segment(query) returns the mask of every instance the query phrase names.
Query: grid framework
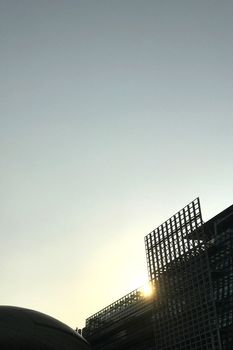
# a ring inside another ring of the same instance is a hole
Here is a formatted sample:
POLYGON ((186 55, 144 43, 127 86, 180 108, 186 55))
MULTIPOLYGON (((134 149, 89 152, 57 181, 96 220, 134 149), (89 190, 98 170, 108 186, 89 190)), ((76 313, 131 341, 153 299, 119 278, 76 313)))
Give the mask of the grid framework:
POLYGON ((119 299, 93 315, 86 319, 86 328, 88 328, 88 334, 90 335, 94 333, 102 327, 103 327, 107 324, 121 320, 130 316, 130 315, 145 309, 145 304, 148 304, 148 301, 143 292, 143 288, 138 288, 119 299))
POLYGON ((207 231, 209 236, 208 245, 209 243, 208 253, 210 262, 213 285, 214 298, 217 312, 217 320, 219 327, 223 350, 233 350, 233 206, 232 206, 225 210, 224 216, 218 217, 210 223, 207 231))
POLYGON ((216 322, 216 311, 213 298, 213 294, 207 250, 200 205, 199 198, 197 198, 145 237, 145 243, 149 277, 155 288, 156 292, 156 296, 154 300, 154 324, 156 344, 157 350, 188 350, 221 349, 219 334, 216 322))

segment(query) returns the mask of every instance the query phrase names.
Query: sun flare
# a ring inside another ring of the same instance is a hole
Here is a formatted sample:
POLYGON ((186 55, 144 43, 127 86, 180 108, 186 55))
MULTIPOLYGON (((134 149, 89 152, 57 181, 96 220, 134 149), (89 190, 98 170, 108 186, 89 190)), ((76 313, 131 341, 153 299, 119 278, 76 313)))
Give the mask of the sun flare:
POLYGON ((142 293, 144 297, 148 297, 152 296, 153 292, 153 291, 152 287, 150 283, 146 283, 141 289, 142 293))

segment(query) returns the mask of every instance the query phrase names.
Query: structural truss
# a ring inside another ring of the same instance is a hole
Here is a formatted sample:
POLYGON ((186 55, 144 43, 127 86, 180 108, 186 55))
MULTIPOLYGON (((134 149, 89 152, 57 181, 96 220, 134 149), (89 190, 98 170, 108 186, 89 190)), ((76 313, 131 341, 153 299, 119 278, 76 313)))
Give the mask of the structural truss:
POLYGON ((205 237, 202 222, 202 218, 199 199, 197 198, 156 229, 150 233, 145 238, 145 242, 149 276, 156 289, 156 297, 154 300, 154 324, 156 344, 156 349, 160 350, 177 349, 181 350, 202 349, 220 349, 219 340, 219 336, 216 325, 216 313, 212 295, 212 289, 205 237))

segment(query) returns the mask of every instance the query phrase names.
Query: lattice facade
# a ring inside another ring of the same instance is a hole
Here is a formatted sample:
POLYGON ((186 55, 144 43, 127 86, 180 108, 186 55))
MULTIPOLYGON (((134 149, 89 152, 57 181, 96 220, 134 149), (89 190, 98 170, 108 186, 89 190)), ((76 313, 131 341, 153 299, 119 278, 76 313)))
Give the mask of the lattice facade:
POLYGON ((127 317, 139 309, 144 306, 145 298, 142 290, 139 288, 129 293, 120 299, 109 305, 100 311, 96 313, 90 317, 86 319, 86 327, 88 327, 90 333, 94 333, 98 328, 98 330, 103 327, 110 322, 115 322, 123 318, 127 317))
POLYGON ((199 199, 196 199, 157 228, 145 237, 145 243, 148 266, 149 277, 151 281, 155 281, 169 269, 170 269, 178 262, 187 261, 188 257, 199 254, 201 250, 204 250, 204 242, 200 239, 190 239, 190 233, 194 232, 198 228, 202 226, 202 220, 199 199))
POLYGON ((222 348, 225 350, 233 350, 233 208, 230 208, 226 211, 224 216, 218 216, 210 221, 206 228, 208 236, 208 254, 210 263, 214 297, 217 313, 217 318, 222 344, 222 348))
POLYGON ((216 323, 216 312, 212 294, 212 286, 205 238, 200 207, 199 199, 196 199, 160 226, 145 237, 145 241, 148 265, 149 276, 156 289, 156 298, 154 302, 156 349, 160 350, 177 349, 191 350, 192 349, 220 349, 220 342, 218 330, 216 323))
POLYGON ((143 290, 139 288, 128 294, 90 317, 86 321, 86 326, 83 330, 83 334, 90 342, 94 350, 121 350, 154 349, 155 339, 154 341, 153 321, 153 303, 151 298, 145 297, 143 290))
POLYGON ((138 289, 128 294, 87 319, 83 335, 91 342, 93 350, 233 350, 233 206, 226 209, 203 225, 199 199, 197 198, 145 237, 145 242, 149 279, 154 288, 153 298, 148 299, 143 295, 142 290, 138 289))

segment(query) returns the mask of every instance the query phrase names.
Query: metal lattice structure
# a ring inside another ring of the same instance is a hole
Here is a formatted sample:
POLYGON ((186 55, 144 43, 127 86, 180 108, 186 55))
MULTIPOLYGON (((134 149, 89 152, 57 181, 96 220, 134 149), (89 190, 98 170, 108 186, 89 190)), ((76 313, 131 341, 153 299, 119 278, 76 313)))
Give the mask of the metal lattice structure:
POLYGON ((233 206, 229 207, 203 225, 199 197, 193 201, 145 237, 145 243, 149 280, 153 288, 153 294, 149 299, 145 297, 141 289, 137 289, 88 318, 83 333, 90 342, 94 350, 211 350, 233 350, 233 206))
POLYGON ((93 315, 86 320, 86 328, 88 328, 89 334, 93 334, 97 329, 99 331, 100 328, 122 319, 129 317, 132 314, 134 314, 144 308, 145 304, 148 300, 148 298, 145 298, 142 288, 138 288, 111 304, 106 307, 93 315))
POLYGON ((207 225, 206 229, 208 236, 208 254, 210 263, 213 288, 214 300, 216 305, 217 317, 217 322, 219 327, 222 344, 222 349, 227 350, 233 350, 233 206, 226 209, 224 215, 219 215, 211 220, 207 225))
POLYGON ((203 225, 202 219, 199 198, 197 198, 149 234, 145 238, 145 243, 148 266, 149 279, 153 281, 157 280, 161 275, 179 261, 180 262, 185 261, 190 257, 199 254, 204 248, 203 241, 200 239, 191 239, 190 235, 203 225))
POLYGON ((145 239, 149 276, 156 289, 156 298, 154 301, 154 320, 156 333, 155 336, 158 350, 179 349, 187 350, 196 349, 220 349, 219 335, 216 323, 216 312, 212 294, 212 289, 207 252, 199 199, 197 198, 156 229, 147 235, 145 239))

